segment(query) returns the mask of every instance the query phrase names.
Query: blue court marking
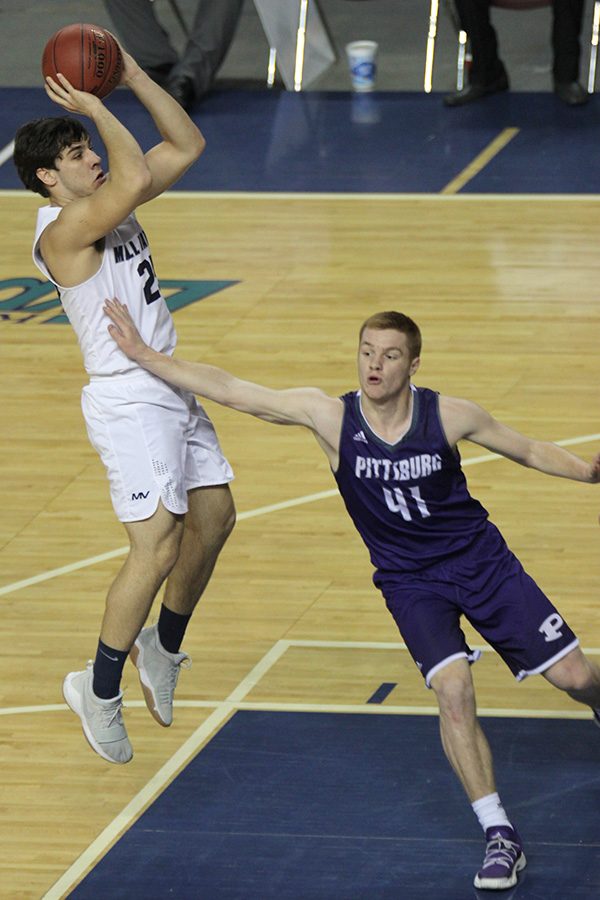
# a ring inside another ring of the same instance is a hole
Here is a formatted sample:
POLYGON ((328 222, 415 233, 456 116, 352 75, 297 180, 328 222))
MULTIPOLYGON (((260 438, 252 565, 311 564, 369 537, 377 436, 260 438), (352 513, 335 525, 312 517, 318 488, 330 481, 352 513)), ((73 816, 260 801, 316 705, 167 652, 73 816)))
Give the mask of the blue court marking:
POLYGON ((380 686, 367 701, 367 703, 380 704, 386 699, 396 686, 398 683, 382 683, 380 686))
MULTIPOLYGON (((46 314, 52 310, 62 310, 56 287, 51 282, 37 278, 24 277, 0 280, 0 293, 10 292, 10 296, 0 301, 0 322, 9 322, 17 324, 40 320, 45 324, 68 324, 68 318, 62 311, 53 317, 46 314)), ((240 282, 237 281, 209 280, 198 281, 187 280, 159 279, 163 293, 171 292, 165 297, 167 306, 172 313, 191 304, 202 300, 240 282)))
MULTIPOLYGON (((461 193, 598 193, 600 188, 600 166, 597 152, 600 121, 600 98, 594 96, 587 106, 574 108, 568 107, 551 93, 537 94, 520 93, 493 96, 487 100, 478 114, 480 123, 494 120, 500 129, 507 127, 517 127, 521 130, 504 151, 498 154, 478 175, 465 185, 461 193)), ((467 128, 474 127, 471 109, 460 109, 457 124, 467 128)))
MULTIPOLYGON (((485 850, 481 830, 441 751, 437 717, 240 711, 236 713, 69 896, 78 900, 145 898, 149 900, 339 900, 432 900, 461 900, 478 896, 471 883, 485 850)), ((600 893, 600 842, 597 824, 600 799, 600 736, 590 721, 574 720, 486 718, 481 722, 493 748, 504 803, 524 838, 528 863, 516 892, 500 896, 541 900, 596 900, 600 893)))
MULTIPOLYGON (((207 138, 208 146, 201 160, 187 172, 176 187, 181 190, 222 191, 437 193, 467 166, 504 128, 514 126, 522 131, 464 190, 468 192, 600 193, 600 171, 596 150, 600 111, 600 99, 595 95, 587 106, 571 110, 551 94, 502 94, 465 108, 445 109, 438 94, 387 92, 360 95, 344 92, 222 91, 210 95, 194 114, 207 138)), ((0 125, 0 147, 9 144, 18 125, 40 115, 57 115, 57 108, 39 88, 2 88, 0 94, 3 113, 0 125)), ((128 125, 146 150, 157 138, 149 116, 130 93, 121 89, 108 98, 107 105, 128 125)), ((11 160, 0 167, 0 188, 21 188, 11 160)))

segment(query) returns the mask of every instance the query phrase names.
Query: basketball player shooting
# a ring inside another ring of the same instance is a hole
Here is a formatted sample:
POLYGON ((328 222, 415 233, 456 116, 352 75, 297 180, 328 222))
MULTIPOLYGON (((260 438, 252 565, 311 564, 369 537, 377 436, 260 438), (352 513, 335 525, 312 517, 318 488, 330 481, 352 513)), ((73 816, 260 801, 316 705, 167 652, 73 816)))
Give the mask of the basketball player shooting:
POLYGON ((126 306, 115 299, 106 302, 110 333, 123 352, 157 377, 223 405, 280 424, 304 426, 311 431, 327 457, 348 512, 367 547, 375 570, 374 579, 426 684, 437 695, 443 748, 471 803, 486 836, 486 857, 473 882, 477 888, 496 890, 512 887, 526 862, 521 839, 503 807, 496 788, 490 747, 478 721, 471 665, 481 653, 470 649, 459 624, 463 614, 502 658, 518 680, 537 673, 575 700, 591 707, 596 724, 600 724, 600 669, 583 654, 573 631, 509 549, 481 504, 469 494, 456 443, 464 438, 523 465, 551 475, 589 483, 600 482, 600 453, 590 464, 554 444, 530 439, 495 420, 488 412, 470 401, 443 396, 410 383, 420 364, 421 338, 418 326, 405 315, 390 311, 371 316, 361 327, 358 352, 359 389, 335 399, 314 388, 273 390, 238 379, 220 368, 172 358, 145 345, 126 306))
POLYGON ((147 706, 160 726, 172 724, 173 696, 181 666, 189 659, 180 648, 188 622, 234 522, 234 508, 228 484, 233 476, 208 417, 190 394, 176 390, 126 358, 109 338, 103 305, 105 297, 117 294, 126 299, 139 332, 157 352, 172 354, 176 341, 175 330, 154 270, 147 239, 133 211, 168 188, 199 158, 206 142, 181 106, 146 75, 124 51, 120 85, 130 89, 150 114, 162 139, 144 155, 136 139, 95 94, 76 90, 60 72, 45 81, 47 96, 63 110, 88 117, 95 125, 107 151, 109 172, 105 172, 83 124, 71 116, 39 119, 22 126, 16 135, 14 159, 24 186, 49 199, 49 205, 39 210, 32 257, 43 274, 56 285, 61 302, 78 338, 90 383, 83 389, 82 405, 89 437, 106 466, 114 510, 128 533, 130 553, 109 589, 94 664, 66 676, 62 689, 67 703, 79 717, 88 742, 104 760, 126 764, 133 755, 122 716, 120 682, 124 663, 130 653, 137 668, 147 706), (143 628, 158 590, 168 580, 157 624, 143 628))

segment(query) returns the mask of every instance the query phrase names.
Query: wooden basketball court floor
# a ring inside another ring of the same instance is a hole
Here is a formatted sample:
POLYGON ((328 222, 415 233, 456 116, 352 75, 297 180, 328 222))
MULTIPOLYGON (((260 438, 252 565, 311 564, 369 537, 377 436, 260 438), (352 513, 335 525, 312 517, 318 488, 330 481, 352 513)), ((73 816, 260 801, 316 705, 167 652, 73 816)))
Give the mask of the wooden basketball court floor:
MULTIPOLYGON (((5 303, 0 309, 0 403, 2 411, 3 497, 0 536, 2 627, 0 635, 0 752, 4 801, 0 807, 0 897, 64 897, 237 709, 435 715, 435 706, 371 581, 369 559, 337 495, 325 460, 308 432, 273 426, 206 403, 236 474, 233 488, 239 519, 185 639, 194 666, 180 678, 173 728, 159 729, 144 708, 134 668, 125 667, 126 720, 135 755, 128 767, 109 767, 90 750, 60 694, 63 675, 93 657, 105 591, 126 553, 124 532, 113 516, 101 465, 88 443, 77 399, 85 378, 70 327, 49 321, 57 309, 5 303)), ((314 384, 335 395, 355 386, 356 335, 361 322, 375 310, 398 308, 418 320, 424 335, 423 361, 415 383, 476 400, 512 427, 557 442, 590 459, 600 444, 597 347, 600 330, 597 196, 211 194, 190 192, 165 195, 139 211, 159 275, 194 286, 207 281, 230 282, 175 313, 180 355, 221 365, 240 376, 276 387, 314 384)), ((481 500, 525 566, 558 606, 591 654, 600 654, 597 605, 600 488, 541 476, 468 444, 461 448, 472 493, 481 500)), ((538 677, 519 685, 491 652, 474 669, 481 716, 590 718, 538 677)), ((29 255, 37 198, 8 190, 0 195, 2 256, 1 302, 15 297, 37 277, 29 255)), ((483 643, 467 629, 474 646, 483 643)))

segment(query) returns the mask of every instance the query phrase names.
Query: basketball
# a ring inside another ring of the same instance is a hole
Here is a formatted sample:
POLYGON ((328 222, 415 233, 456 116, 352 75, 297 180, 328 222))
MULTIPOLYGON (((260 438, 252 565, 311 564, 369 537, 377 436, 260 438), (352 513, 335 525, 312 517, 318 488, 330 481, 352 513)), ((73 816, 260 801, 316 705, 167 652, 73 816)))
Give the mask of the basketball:
POLYGON ((44 78, 49 75, 55 79, 58 72, 64 75, 74 88, 93 94, 100 98, 106 98, 119 83, 123 66, 121 50, 115 38, 103 28, 95 25, 78 23, 69 25, 59 30, 48 40, 43 53, 41 68, 44 78))

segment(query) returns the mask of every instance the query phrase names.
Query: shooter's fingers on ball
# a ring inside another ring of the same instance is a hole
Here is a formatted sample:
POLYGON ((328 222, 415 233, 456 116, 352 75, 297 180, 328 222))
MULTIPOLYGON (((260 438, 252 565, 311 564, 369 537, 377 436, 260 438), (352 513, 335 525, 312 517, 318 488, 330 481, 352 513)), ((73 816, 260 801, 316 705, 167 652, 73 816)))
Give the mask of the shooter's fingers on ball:
POLYGON ((44 88, 48 96, 52 101, 70 112, 79 112, 81 111, 77 103, 65 92, 59 92, 56 85, 45 84, 44 88))
POLYGON ((49 76, 47 76, 44 86, 46 93, 51 100, 56 103, 71 111, 76 111, 76 107, 74 104, 73 100, 65 90, 55 81, 49 76))
POLYGON ((62 73, 57 73, 56 79, 49 75, 46 78, 46 87, 51 89, 54 94, 64 100, 72 100, 75 94, 78 93, 62 73))
POLYGON ((62 73, 57 73, 56 80, 49 76, 46 77, 46 91, 52 100, 67 109, 71 111, 86 115, 92 115, 94 109, 97 105, 102 103, 101 99, 90 93, 76 89, 66 78, 62 73))
MULTIPOLYGON (((55 80, 52 76, 48 75, 45 79, 45 86, 50 88, 51 90, 60 95, 64 90, 58 81, 55 80)), ((59 77, 57 74, 57 78, 59 77)))

